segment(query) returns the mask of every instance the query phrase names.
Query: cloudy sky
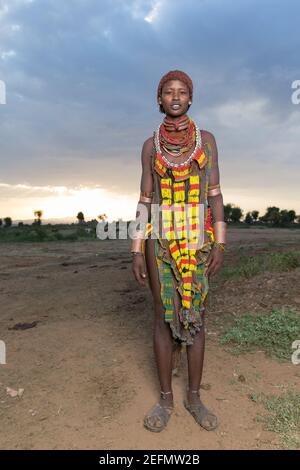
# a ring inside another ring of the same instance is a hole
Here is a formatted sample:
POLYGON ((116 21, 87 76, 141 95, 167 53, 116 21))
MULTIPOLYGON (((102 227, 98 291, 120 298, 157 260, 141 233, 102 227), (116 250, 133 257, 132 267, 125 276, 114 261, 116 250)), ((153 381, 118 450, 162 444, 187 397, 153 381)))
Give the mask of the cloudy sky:
POLYGON ((215 135, 218 147, 224 202, 237 204, 246 211, 256 209, 264 212, 267 206, 274 205, 300 212, 300 104, 292 103, 292 83, 300 78, 300 40, 299 29, 300 1, 293 0, 0 0, 0 187, 0 217, 10 216, 15 220, 32 219, 34 210, 43 210, 45 218, 76 216, 79 209, 89 218, 104 212, 112 218, 134 219, 140 184, 140 151, 143 143, 163 119, 156 104, 156 90, 159 79, 169 70, 182 69, 190 75, 194 84, 194 100, 188 114, 202 127, 215 135))

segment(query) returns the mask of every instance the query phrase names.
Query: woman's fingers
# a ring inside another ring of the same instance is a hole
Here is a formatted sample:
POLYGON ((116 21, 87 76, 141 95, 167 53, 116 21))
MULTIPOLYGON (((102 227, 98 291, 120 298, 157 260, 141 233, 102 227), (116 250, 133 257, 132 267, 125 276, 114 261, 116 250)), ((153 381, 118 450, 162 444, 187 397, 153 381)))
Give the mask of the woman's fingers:
POLYGON ((137 282, 142 286, 145 286, 145 282, 147 275, 144 262, 141 260, 138 261, 136 260, 133 265, 133 273, 137 282))
POLYGON ((208 270, 207 275, 212 276, 216 275, 220 268, 222 263, 217 259, 215 259, 211 264, 208 270))
POLYGON ((147 275, 144 269, 142 268, 139 273, 140 283, 143 287, 145 284, 145 280, 147 276, 147 275))
POLYGON ((212 257, 211 261, 208 268, 207 273, 208 276, 214 276, 217 270, 218 262, 216 258, 217 257, 212 257))

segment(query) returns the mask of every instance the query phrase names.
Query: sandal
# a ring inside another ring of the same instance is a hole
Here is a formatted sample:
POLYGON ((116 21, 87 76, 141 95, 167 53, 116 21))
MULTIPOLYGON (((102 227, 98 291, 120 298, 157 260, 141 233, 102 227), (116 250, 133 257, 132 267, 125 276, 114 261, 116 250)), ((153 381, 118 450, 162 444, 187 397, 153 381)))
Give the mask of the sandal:
MULTIPOLYGON (((195 404, 191 404, 186 400, 184 400, 184 404, 185 408, 189 411, 194 418, 198 424, 208 431, 216 429, 218 425, 218 420, 216 416, 208 410, 200 400, 200 405, 199 403, 195 404)), ((191 390, 191 393, 196 393, 200 399, 199 390, 194 390, 196 391, 191 390)))
MULTIPOLYGON (((163 406, 158 402, 147 414, 144 419, 144 426, 149 430, 153 432, 161 432, 166 426, 168 422, 174 408, 173 406, 163 406)), ((173 392, 161 392, 161 398, 166 400, 166 395, 173 392)))

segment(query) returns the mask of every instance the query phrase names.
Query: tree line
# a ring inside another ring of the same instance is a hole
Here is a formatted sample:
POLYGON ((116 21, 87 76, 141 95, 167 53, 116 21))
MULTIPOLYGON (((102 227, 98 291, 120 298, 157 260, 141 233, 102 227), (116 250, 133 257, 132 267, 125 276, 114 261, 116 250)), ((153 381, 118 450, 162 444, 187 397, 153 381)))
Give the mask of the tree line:
MULTIPOLYGON (((259 211, 255 210, 247 212, 244 217, 243 209, 231 203, 229 203, 224 206, 224 215, 225 221, 229 224, 237 224, 241 223, 249 225, 265 225, 275 227, 287 227, 296 224, 300 224, 300 215, 296 215, 296 211, 292 210, 281 209, 275 206, 268 207, 264 215, 259 216, 259 211)), ((34 212, 35 218, 31 225, 41 225, 43 212, 39 210, 34 212)), ((9 217, 5 217, 4 219, 0 218, 0 226, 9 227, 12 225, 12 219, 9 217)), ((85 225, 84 213, 80 211, 76 216, 79 225, 85 225)), ((97 218, 101 221, 105 221, 107 218, 107 214, 100 214, 97 218)), ((19 222, 17 226, 24 226, 23 222, 19 222)))
POLYGON ((259 216, 259 211, 255 210, 247 212, 244 217, 243 211, 240 207, 236 206, 230 203, 225 205, 224 206, 224 218, 227 223, 244 223, 248 225, 258 224, 261 225, 266 225, 274 227, 287 227, 292 225, 296 223, 300 225, 300 215, 297 216, 295 210, 291 210, 281 209, 275 206, 271 206, 267 208, 264 215, 259 216))

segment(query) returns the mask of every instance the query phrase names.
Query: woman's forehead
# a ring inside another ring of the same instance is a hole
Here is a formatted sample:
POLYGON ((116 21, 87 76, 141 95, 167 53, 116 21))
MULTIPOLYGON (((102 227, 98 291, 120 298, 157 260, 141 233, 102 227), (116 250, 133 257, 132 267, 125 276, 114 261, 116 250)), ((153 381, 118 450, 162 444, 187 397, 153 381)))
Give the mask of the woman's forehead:
POLYGON ((171 79, 173 80, 168 80, 163 86, 163 88, 181 88, 188 89, 188 86, 182 81, 178 79, 171 79))

